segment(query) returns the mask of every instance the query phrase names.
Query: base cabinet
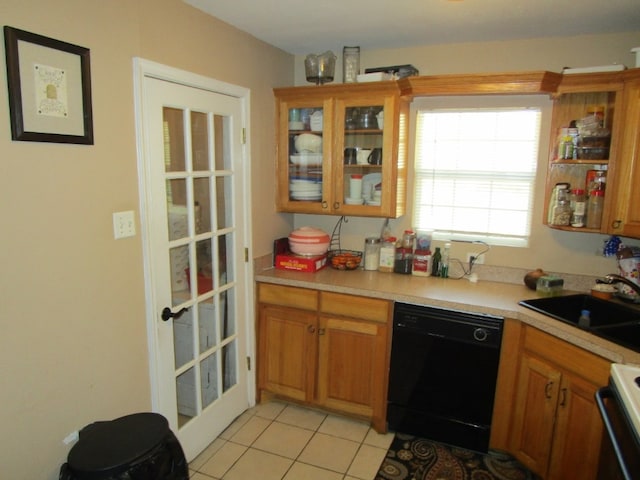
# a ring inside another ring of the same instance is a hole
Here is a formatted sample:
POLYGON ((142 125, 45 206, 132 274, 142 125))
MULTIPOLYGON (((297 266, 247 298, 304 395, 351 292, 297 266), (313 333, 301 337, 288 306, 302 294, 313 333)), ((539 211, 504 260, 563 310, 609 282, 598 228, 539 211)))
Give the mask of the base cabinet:
POLYGON ((525 327, 524 332, 524 341, 517 380, 509 450, 526 466, 546 480, 577 478, 587 480, 596 478, 602 432, 602 423, 594 398, 596 390, 607 383, 610 365, 608 361, 533 328, 525 327))
POLYGON ((259 284, 258 297, 258 389, 261 394, 270 394, 370 420, 377 431, 386 431, 386 392, 388 380, 389 330, 393 302, 382 300, 286 286, 259 284))

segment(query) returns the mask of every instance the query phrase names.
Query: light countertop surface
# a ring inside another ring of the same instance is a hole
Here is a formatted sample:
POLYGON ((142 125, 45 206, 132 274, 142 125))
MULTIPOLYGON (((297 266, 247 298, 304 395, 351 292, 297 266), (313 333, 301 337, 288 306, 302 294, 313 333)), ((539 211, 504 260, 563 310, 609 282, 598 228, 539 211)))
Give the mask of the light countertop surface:
POLYGON ((518 305, 519 301, 538 297, 537 293, 522 285, 483 280, 473 283, 466 279, 447 279, 359 270, 349 271, 340 271, 328 267, 316 273, 289 271, 272 268, 256 271, 255 278, 257 282, 269 283, 380 298, 401 302, 411 303, 471 312, 492 314, 521 321, 616 363, 640 364, 640 353, 620 346, 572 326, 533 311, 518 305))

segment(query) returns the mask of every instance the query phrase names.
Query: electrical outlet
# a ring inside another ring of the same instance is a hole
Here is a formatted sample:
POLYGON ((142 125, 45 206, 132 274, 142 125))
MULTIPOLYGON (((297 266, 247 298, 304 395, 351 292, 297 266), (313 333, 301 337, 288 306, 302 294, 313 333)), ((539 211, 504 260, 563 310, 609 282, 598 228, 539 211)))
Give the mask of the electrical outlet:
POLYGON ((484 254, 480 254, 478 257, 478 254, 473 252, 469 252, 468 254, 467 252, 467 263, 470 264, 473 258, 473 264, 475 265, 484 264, 484 254))

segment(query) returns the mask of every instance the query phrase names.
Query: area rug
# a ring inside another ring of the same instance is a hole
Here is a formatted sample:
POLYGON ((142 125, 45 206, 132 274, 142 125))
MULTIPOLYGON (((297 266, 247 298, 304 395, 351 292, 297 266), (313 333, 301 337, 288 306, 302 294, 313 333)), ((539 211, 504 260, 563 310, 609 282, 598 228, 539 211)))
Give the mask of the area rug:
POLYGON ((493 451, 485 455, 475 452, 442 444, 418 437, 397 433, 374 480, 535 480, 539 478, 530 472, 508 455, 493 451))

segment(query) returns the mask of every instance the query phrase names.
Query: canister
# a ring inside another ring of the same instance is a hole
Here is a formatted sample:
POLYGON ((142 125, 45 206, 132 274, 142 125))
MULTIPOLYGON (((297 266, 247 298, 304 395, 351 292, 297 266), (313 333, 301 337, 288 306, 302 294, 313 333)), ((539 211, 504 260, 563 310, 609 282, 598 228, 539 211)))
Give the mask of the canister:
POLYGON ((380 254, 381 242, 378 237, 368 237, 365 239, 364 256, 364 270, 378 270, 380 263, 380 254))

